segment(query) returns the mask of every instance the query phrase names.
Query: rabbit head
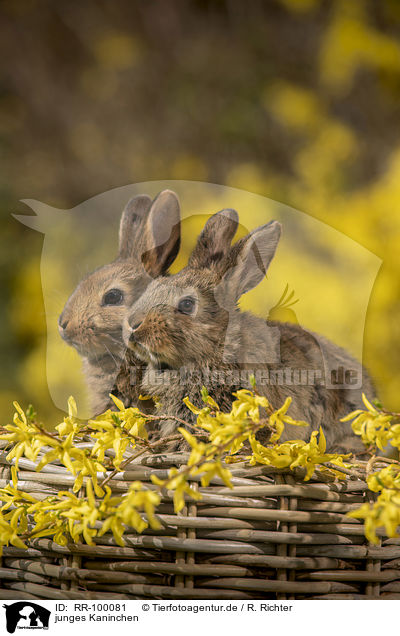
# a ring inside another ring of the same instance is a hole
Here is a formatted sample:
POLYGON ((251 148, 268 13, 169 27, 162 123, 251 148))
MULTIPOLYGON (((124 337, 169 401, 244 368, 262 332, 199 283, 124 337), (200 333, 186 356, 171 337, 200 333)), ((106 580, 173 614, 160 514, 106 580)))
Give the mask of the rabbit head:
POLYGON ((125 344, 139 357, 161 367, 179 368, 191 364, 212 364, 226 358, 226 336, 229 325, 230 340, 240 346, 240 321, 234 319, 240 315, 237 304, 240 296, 261 282, 274 255, 280 236, 280 224, 274 221, 257 229, 241 239, 232 248, 231 241, 237 229, 238 219, 235 210, 222 210, 209 219, 202 232, 185 268, 179 273, 169 278, 160 278, 150 284, 145 293, 128 311, 123 328, 125 344))
POLYGON ((119 252, 116 260, 96 270, 83 279, 69 298, 59 318, 58 324, 61 337, 70 345, 76 348, 80 355, 89 359, 97 359, 103 355, 122 357, 125 350, 122 338, 122 322, 126 311, 141 295, 153 278, 165 274, 178 253, 180 244, 180 210, 178 198, 173 192, 166 190, 158 195, 153 202, 147 195, 136 196, 129 201, 122 214, 119 231, 119 252))

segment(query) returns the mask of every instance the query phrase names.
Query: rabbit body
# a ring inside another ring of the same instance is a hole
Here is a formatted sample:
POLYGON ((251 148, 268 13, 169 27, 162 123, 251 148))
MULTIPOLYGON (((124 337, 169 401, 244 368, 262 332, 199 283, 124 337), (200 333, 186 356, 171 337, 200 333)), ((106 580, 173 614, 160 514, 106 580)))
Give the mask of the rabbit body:
POLYGON ((83 279, 69 298, 59 318, 59 332, 66 343, 76 348, 81 357, 93 413, 97 414, 115 406, 108 395, 114 392, 127 406, 136 405, 140 392, 141 371, 144 363, 131 351, 127 351, 122 338, 122 323, 127 308, 139 298, 153 278, 165 273, 177 254, 180 242, 180 216, 179 203, 175 193, 164 191, 153 201, 146 195, 135 196, 127 205, 121 217, 119 237, 119 252, 116 260, 96 270, 83 279))
MULTIPOLYGON (((201 392, 203 384, 223 410, 230 410, 233 399, 232 392, 240 388, 250 388, 249 375, 254 374, 267 381, 257 384, 257 391, 266 396, 274 408, 280 407, 288 396, 293 400, 288 412, 293 418, 309 422, 312 430, 323 428, 329 451, 358 452, 363 450, 363 444, 353 434, 349 423, 341 423, 340 418, 362 405, 362 391, 372 398, 374 390, 368 375, 352 356, 326 339, 295 324, 264 320, 248 312, 241 312, 236 304, 240 296, 260 282, 274 254, 280 235, 280 224, 273 222, 254 231, 231 247, 230 242, 238 224, 235 211, 225 210, 213 216, 206 225, 186 268, 168 279, 161 277, 150 284, 145 293, 131 308, 124 323, 124 340, 135 355, 147 362, 142 381, 142 392, 159 398, 162 413, 193 422, 195 418, 182 401, 186 395, 198 407, 202 407, 201 392), (340 367, 349 369, 363 379, 362 386, 344 385, 337 389, 327 386, 329 371, 340 367), (311 374, 312 382, 301 384, 298 374, 311 374), (288 370, 300 372, 288 378, 288 370)), ((310 428, 288 426, 280 439, 309 439, 310 428)), ((159 436, 166 437, 178 426, 174 420, 160 421, 159 436)))

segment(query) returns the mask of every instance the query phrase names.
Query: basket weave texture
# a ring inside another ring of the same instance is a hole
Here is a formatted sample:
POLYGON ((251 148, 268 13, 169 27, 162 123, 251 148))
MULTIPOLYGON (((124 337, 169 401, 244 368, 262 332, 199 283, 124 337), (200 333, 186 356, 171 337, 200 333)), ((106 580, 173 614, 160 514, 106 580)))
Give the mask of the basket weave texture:
MULTIPOLYGON (((371 546, 365 538, 362 522, 345 516, 347 512, 358 507, 373 496, 363 481, 349 477, 344 481, 326 481, 318 472, 310 482, 303 482, 301 473, 287 473, 264 466, 250 467, 242 463, 232 467, 234 489, 226 488, 217 477, 205 488, 199 487, 203 499, 196 502, 188 498, 186 507, 178 515, 174 512, 171 493, 165 492, 156 514, 163 528, 158 531, 148 529, 141 535, 128 528, 124 535, 125 547, 116 546, 112 534, 97 538, 95 546, 70 544, 64 547, 44 538, 30 540, 28 550, 5 547, 0 565, 0 599, 11 599, 256 599, 400 599, 400 540, 381 537, 381 546, 371 546)), ((74 479, 61 465, 49 464, 39 474, 31 461, 21 459, 19 463, 19 487, 39 499, 72 488, 74 479)), ((182 465, 188 456, 164 454, 142 458, 110 481, 109 485, 116 494, 126 491, 133 480, 140 480, 150 488, 155 488, 149 479, 152 473, 165 480, 169 467, 182 465)), ((0 487, 7 485, 11 475, 5 452, 0 452, 0 487)))

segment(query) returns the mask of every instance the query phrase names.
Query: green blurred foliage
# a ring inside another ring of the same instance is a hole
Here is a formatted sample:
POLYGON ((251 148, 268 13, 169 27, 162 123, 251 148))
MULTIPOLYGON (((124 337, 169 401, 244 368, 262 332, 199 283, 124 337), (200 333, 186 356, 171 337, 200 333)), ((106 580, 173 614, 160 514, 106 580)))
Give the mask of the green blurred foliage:
MULTIPOLYGON (((19 199, 34 198, 60 208, 70 208, 94 195, 122 185, 160 179, 206 181, 240 188, 280 201, 323 221, 358 242, 383 260, 368 309, 364 342, 364 360, 375 379, 381 399, 389 408, 400 409, 399 391, 400 217, 400 3, 396 0, 272 0, 245 4, 239 0, 118 1, 85 3, 42 0, 4 0, 0 6, 0 208, 2 217, 0 243, 1 274, 0 335, 2 353, 0 403, 2 418, 9 419, 12 399, 34 403, 45 418, 55 416, 46 381, 46 320, 41 287, 40 264, 43 236, 16 222, 10 213, 29 213, 19 199)), ((322 297, 333 325, 339 322, 343 297, 338 291, 333 268, 327 267, 328 256, 321 253, 319 271, 305 268, 316 305, 322 297)), ((179 263, 183 264, 191 243, 189 231, 179 263)), ((64 289, 55 289, 62 307, 64 289)), ((283 292, 284 285, 274 293, 275 302, 283 292)))

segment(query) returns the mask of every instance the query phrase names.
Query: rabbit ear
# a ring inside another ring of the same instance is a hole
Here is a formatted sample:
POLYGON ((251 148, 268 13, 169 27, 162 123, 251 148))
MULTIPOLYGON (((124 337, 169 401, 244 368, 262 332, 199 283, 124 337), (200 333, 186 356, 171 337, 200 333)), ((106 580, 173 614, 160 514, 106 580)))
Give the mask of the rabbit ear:
POLYGON ((151 204, 151 198, 146 195, 138 195, 130 199, 123 211, 121 218, 119 232, 119 259, 127 259, 137 256, 138 251, 138 247, 142 240, 139 228, 147 214, 151 204))
POLYGON ((176 194, 169 190, 164 190, 154 200, 145 223, 144 252, 142 255, 142 262, 146 270, 152 277, 156 277, 166 272, 176 257, 180 247, 180 207, 179 200, 176 194))
POLYGON ((189 258, 188 266, 192 268, 203 268, 219 262, 228 254, 231 248, 231 242, 238 226, 238 215, 236 211, 232 209, 223 209, 212 216, 205 225, 198 239, 195 247, 189 258))
POLYGON ((271 222, 253 231, 234 245, 231 251, 230 259, 231 263, 230 268, 226 273, 224 277, 224 285, 230 295, 234 295, 237 299, 242 295, 259 284, 264 277, 271 261, 275 253, 281 234, 281 224, 276 221, 271 222))

